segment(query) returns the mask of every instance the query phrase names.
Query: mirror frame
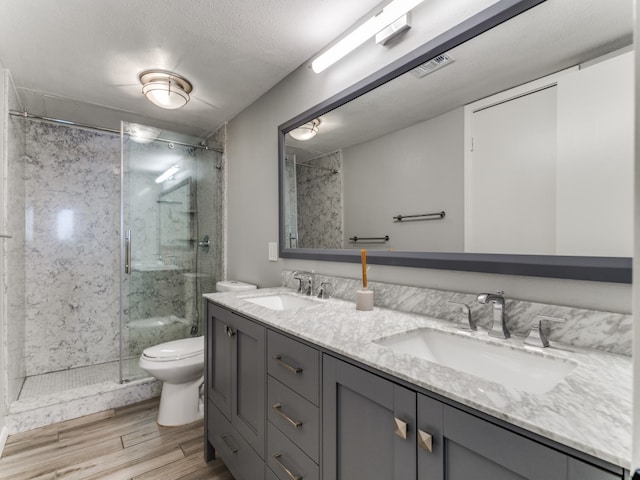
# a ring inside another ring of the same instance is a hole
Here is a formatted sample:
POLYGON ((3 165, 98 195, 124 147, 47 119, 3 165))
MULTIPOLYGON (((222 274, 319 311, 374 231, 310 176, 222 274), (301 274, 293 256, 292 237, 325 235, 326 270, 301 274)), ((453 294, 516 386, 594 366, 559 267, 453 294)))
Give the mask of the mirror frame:
MULTIPOLYGON (((285 135, 296 127, 322 115, 352 100, 409 71, 425 62, 542 3, 547 0, 499 0, 498 2, 433 39, 373 74, 293 118, 278 127, 279 209, 279 253, 281 258, 339 262, 360 263, 360 249, 325 249, 285 248, 284 201, 285 135)), ((400 251, 389 252, 372 250, 367 252, 367 260, 373 264, 408 267, 567 279, 621 283, 632 283, 632 259, 627 257, 602 257, 459 253, 400 251)))

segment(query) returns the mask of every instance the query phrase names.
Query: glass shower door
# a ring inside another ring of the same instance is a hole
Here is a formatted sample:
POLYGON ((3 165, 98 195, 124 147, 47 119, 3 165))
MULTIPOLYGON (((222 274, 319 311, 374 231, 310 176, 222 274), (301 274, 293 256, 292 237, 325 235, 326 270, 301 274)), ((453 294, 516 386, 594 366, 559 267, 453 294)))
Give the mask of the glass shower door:
MULTIPOLYGON (((122 207, 121 230, 122 234, 121 307, 121 382, 149 376, 138 368, 138 358, 145 348, 165 342, 201 334, 199 326, 197 282, 198 226, 196 199, 198 144, 194 138, 192 145, 185 145, 186 141, 176 142, 135 136, 142 129, 139 125, 122 123, 122 207)), ((164 131, 162 138, 173 138, 171 132, 164 131)))

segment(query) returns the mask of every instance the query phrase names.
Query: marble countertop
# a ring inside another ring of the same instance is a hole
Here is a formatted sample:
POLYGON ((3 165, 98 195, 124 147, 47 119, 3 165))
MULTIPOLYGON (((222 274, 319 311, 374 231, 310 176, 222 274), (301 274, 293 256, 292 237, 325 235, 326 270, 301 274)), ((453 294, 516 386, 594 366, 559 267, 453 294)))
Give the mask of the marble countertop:
POLYGON ((296 311, 277 311, 246 301, 243 297, 293 292, 285 288, 270 288, 249 292, 205 294, 205 298, 333 352, 337 353, 532 432, 629 470, 631 457, 632 407, 632 362, 630 357, 571 347, 552 343, 550 348, 523 347, 521 338, 513 337, 509 340, 492 339, 483 331, 472 334, 484 341, 516 349, 525 349, 535 354, 563 359, 578 365, 562 381, 545 394, 534 394, 511 388, 431 362, 391 350, 371 341, 419 328, 429 328, 455 334, 460 334, 457 326, 451 322, 414 314, 404 313, 376 307, 371 311, 356 311, 354 303, 332 298, 327 300, 305 297, 315 303, 296 311))

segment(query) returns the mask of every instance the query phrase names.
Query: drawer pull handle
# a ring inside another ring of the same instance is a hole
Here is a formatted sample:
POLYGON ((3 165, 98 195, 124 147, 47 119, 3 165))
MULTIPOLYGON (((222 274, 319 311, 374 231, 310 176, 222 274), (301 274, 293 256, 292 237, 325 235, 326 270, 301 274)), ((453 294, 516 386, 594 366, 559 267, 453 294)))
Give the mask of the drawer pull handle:
POLYGON ((407 423, 401 420, 396 417, 394 417, 395 428, 394 431, 395 435, 399 437, 404 440, 408 439, 407 438, 407 423))
POLYGON ((421 430, 418 430, 418 447, 430 453, 434 452, 433 451, 433 439, 432 435, 425 432, 421 430))
POLYGON ((226 433, 221 435, 220 436, 226 446, 231 452, 233 454, 237 454, 238 450, 238 448, 232 446, 227 440, 227 438, 231 437, 231 434, 226 433))
POLYGON ((272 407, 277 414, 278 414, 285 420, 295 428, 300 428, 303 424, 303 422, 297 421, 294 420, 287 415, 282 411, 282 406, 280 403, 276 403, 272 405, 272 407))
POLYGON ((304 476, 299 476, 294 474, 291 470, 284 465, 280 459, 283 455, 279 452, 277 452, 273 454, 273 458, 274 458, 276 462, 288 476, 291 480, 302 480, 304 476))
POLYGON ((229 326, 226 326, 225 328, 227 336, 229 337, 233 337, 235 335, 235 331, 229 326))
POLYGON ((276 355, 271 358, 276 361, 283 367, 295 374, 299 374, 302 373, 303 369, 299 367, 295 367, 283 361, 281 355, 276 355))

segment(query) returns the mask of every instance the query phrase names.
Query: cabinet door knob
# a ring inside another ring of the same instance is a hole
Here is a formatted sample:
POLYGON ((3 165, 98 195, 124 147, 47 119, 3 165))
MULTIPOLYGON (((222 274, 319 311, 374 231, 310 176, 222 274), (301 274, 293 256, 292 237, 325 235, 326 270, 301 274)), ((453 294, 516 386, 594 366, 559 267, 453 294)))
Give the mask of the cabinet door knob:
POLYGON ((235 334, 236 333, 231 327, 227 326, 225 327, 228 337, 233 337, 235 334))
POLYGON ((432 454, 433 448, 433 439, 432 435, 428 433, 418 429, 418 447, 423 449, 432 454))
POLYGON ((294 420, 287 415, 282 411, 282 406, 280 403, 276 403, 272 405, 273 410, 278 414, 285 420, 295 428, 300 428, 303 424, 303 422, 298 421, 294 420))
POLYGON ((395 435, 396 435, 402 439, 405 440, 407 439, 407 423, 401 420, 396 417, 394 417, 395 428, 394 431, 395 435))
POLYGON ((277 463, 287 475, 291 480, 302 480, 304 476, 300 476, 295 474, 288 468, 284 465, 280 459, 283 455, 279 452, 273 453, 273 457, 277 463))
POLYGON ((280 355, 276 355, 271 358, 274 360, 280 365, 284 368, 291 372, 295 374, 299 374, 302 373, 303 369, 299 367, 295 367, 289 364, 282 360, 282 356, 280 355))

